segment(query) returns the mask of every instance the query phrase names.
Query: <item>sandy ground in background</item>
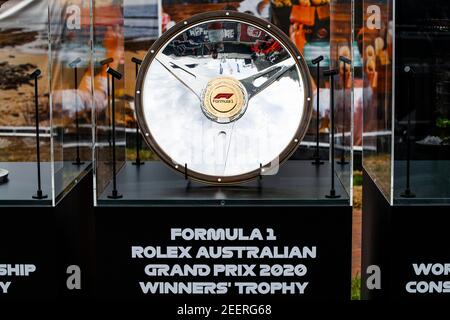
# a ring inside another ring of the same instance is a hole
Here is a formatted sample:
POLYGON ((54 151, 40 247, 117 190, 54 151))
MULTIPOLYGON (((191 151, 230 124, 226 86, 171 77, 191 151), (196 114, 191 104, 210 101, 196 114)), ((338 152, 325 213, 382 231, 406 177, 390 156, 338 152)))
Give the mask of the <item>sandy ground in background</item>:
MULTIPOLYGON (((34 124, 34 85, 23 84, 16 90, 0 90, 0 126, 25 126, 34 124)), ((45 73, 48 68, 48 64, 47 55, 32 55, 24 53, 19 53, 9 48, 2 48, 0 51, 0 62, 9 62, 14 65, 29 63, 35 65, 45 73)), ((44 77, 39 80, 39 97, 41 116, 41 125, 46 127, 49 123, 48 104, 48 78, 44 77)), ((30 83, 33 84, 32 80, 30 83)))
POLYGON ((352 278, 357 276, 361 276, 361 257, 362 221, 362 186, 354 186, 354 197, 353 210, 352 233, 352 278))

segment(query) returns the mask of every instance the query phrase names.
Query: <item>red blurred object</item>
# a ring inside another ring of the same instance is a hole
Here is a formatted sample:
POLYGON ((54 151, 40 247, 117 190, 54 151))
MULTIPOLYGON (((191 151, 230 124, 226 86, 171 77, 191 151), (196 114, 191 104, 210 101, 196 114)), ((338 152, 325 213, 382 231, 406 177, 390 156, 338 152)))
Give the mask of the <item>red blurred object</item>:
POLYGON ((168 23, 172 20, 171 19, 170 15, 164 12, 163 14, 162 12, 162 30, 164 33, 167 29, 167 27, 168 23))
POLYGON ((255 45, 251 47, 253 51, 259 54, 264 54, 266 55, 273 52, 278 52, 282 50, 281 44, 275 40, 271 39, 267 41, 257 41, 255 45))
MULTIPOLYGON (((123 25, 123 12, 121 6, 103 6, 99 7, 94 7, 94 25, 99 26, 108 26, 123 25)), ((83 18, 88 17, 90 15, 85 16, 83 13, 83 18)))
POLYGON ((263 40, 263 39, 266 35, 266 33, 259 29, 249 25, 243 24, 241 24, 241 29, 240 40, 243 42, 250 42, 250 43, 254 42, 258 40, 263 40))
POLYGON ((308 6, 310 7, 299 5, 293 5, 292 8, 290 18, 291 23, 297 23, 308 26, 314 26, 315 22, 315 16, 316 8, 314 7, 308 6))

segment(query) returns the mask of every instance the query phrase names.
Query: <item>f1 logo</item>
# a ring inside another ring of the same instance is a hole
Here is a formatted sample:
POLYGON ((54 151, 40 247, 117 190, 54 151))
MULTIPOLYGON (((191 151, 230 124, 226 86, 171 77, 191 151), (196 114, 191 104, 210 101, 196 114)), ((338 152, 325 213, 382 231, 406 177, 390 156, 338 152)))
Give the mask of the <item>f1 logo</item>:
POLYGON ((222 98, 226 99, 230 99, 233 95, 233 93, 219 93, 212 99, 222 99, 222 98))

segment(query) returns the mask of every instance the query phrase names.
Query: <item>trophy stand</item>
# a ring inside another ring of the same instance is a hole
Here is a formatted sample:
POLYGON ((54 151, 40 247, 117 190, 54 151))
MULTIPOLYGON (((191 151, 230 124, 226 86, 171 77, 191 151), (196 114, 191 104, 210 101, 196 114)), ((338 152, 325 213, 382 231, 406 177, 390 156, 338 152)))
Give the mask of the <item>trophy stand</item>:
POLYGON ((410 135, 411 129, 411 96, 412 92, 411 88, 414 82, 413 81, 414 73, 410 66, 405 66, 404 71, 407 76, 408 81, 407 85, 408 91, 406 96, 408 97, 408 111, 407 121, 406 142, 406 149, 407 147, 406 155, 407 159, 406 160, 406 184, 404 192, 401 195, 401 197, 406 198, 414 198, 415 194, 411 191, 410 184, 410 166, 411 150, 410 152, 411 139, 410 135))
POLYGON ((116 138, 115 113, 115 79, 119 80, 123 77, 118 71, 111 69, 113 68, 108 67, 107 71, 108 81, 109 83, 109 76, 111 76, 111 83, 112 97, 111 108, 112 120, 111 118, 112 124, 112 131, 111 135, 112 139, 112 158, 113 180, 113 188, 112 193, 107 198, 114 199, 118 199, 124 197, 118 192, 117 188, 116 155, 116 141, 115 136, 116 138))
POLYGON ((74 88, 76 92, 75 101, 75 114, 76 136, 76 160, 71 164, 79 166, 83 164, 84 164, 84 162, 80 160, 79 133, 79 126, 78 105, 78 72, 77 65, 82 61, 79 57, 72 62, 68 65, 74 69, 74 88))
POLYGON ((38 182, 36 194, 31 197, 34 199, 44 199, 48 197, 47 195, 43 193, 41 185, 41 175, 40 154, 40 150, 39 117, 39 113, 38 90, 38 78, 41 74, 41 70, 37 69, 30 75, 30 79, 34 79, 35 95, 35 119, 36 141, 36 149, 37 171, 37 184, 38 182))
POLYGON ((331 141, 330 145, 331 151, 331 184, 330 193, 325 196, 326 198, 335 199, 340 197, 340 195, 336 194, 335 185, 335 173, 334 166, 335 160, 334 158, 335 154, 334 150, 335 146, 335 128, 334 105, 334 77, 339 74, 339 71, 335 69, 331 69, 324 72, 324 76, 325 76, 330 78, 330 100, 331 122, 331 141))
POLYGON ((346 57, 340 55, 339 60, 344 64, 343 71, 343 85, 342 92, 343 98, 342 96, 343 101, 342 126, 342 147, 340 160, 337 163, 341 165, 346 165, 350 163, 345 159, 345 129, 346 101, 345 97, 346 91, 346 69, 347 65, 351 65, 351 60, 346 57))
POLYGON ((323 61, 324 57, 320 56, 312 60, 313 65, 316 65, 316 79, 317 95, 316 100, 317 98, 316 107, 316 148, 312 164, 317 166, 325 164, 324 163, 320 158, 320 150, 319 146, 320 132, 320 91, 319 87, 320 85, 320 62, 323 61))
MULTIPOLYGON (((146 162, 141 161, 140 157, 141 139, 139 127, 137 120, 136 110, 135 112, 136 118, 136 156, 135 161, 131 164, 138 166, 142 165, 146 162)), ((131 59, 134 64, 135 62, 135 73, 137 79, 140 65, 142 64, 142 60, 139 59, 135 57, 131 59)))
MULTIPOLYGON (((108 127, 108 140, 109 150, 113 149, 112 148, 111 137, 111 105, 110 101, 111 97, 111 92, 109 76, 107 74, 107 107, 108 127)), ((111 62, 112 63, 113 62, 113 58, 107 58, 99 62, 102 66, 106 65, 108 69, 111 62)), ((105 161, 105 164, 110 164, 111 162, 109 161, 105 161)))

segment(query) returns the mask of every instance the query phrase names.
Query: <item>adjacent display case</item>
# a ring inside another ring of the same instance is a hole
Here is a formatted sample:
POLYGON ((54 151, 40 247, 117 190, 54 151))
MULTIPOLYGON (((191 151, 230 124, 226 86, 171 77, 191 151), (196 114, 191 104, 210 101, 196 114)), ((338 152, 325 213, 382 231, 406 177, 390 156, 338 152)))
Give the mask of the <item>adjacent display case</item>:
MULTIPOLYGON (((145 88, 149 53, 141 66, 141 60, 152 43, 128 39, 127 22, 133 19, 129 14, 134 10, 126 4, 119 1, 105 8, 96 9, 94 15, 94 55, 96 74, 103 74, 103 82, 94 82, 94 116, 96 123, 94 158, 95 164, 95 204, 99 206, 118 205, 282 205, 323 204, 350 205, 352 196, 353 88, 353 1, 333 1, 319 10, 314 9, 314 14, 324 19, 329 34, 318 42, 312 40, 310 47, 319 46, 321 50, 309 50, 323 56, 323 62, 319 66, 312 64, 316 56, 298 49, 304 56, 298 58, 304 66, 305 84, 311 94, 304 96, 306 104, 310 104, 310 115, 303 119, 304 132, 299 136, 291 136, 295 147, 280 153, 279 159, 288 161, 275 166, 269 161, 258 160, 245 172, 253 172, 248 176, 257 179, 238 179, 234 182, 225 175, 213 174, 214 180, 194 173, 195 164, 182 160, 183 156, 194 158, 214 148, 213 156, 217 156, 217 141, 205 147, 190 143, 196 138, 195 123, 191 127, 185 122, 179 128, 174 122, 176 117, 195 118, 197 111, 202 112, 201 106, 187 115, 184 110, 175 113, 164 122, 157 124, 165 134, 156 138, 148 129, 154 123, 146 118, 146 113, 165 104, 172 109, 177 91, 163 91, 168 86, 178 86, 180 77, 173 74, 190 68, 191 72, 209 58, 214 76, 232 75, 241 80, 255 71, 261 72, 268 67, 275 67, 280 51, 277 47, 278 32, 270 20, 262 25, 252 22, 252 15, 270 19, 269 15, 251 13, 249 3, 238 3, 227 7, 227 3, 210 4, 217 9, 227 9, 221 18, 215 16, 216 21, 198 25, 176 9, 176 3, 165 6, 162 16, 158 14, 160 6, 155 0, 145 7, 155 9, 145 13, 141 10, 142 25, 153 26, 155 21, 162 20, 162 29, 168 29, 181 19, 187 18, 183 24, 194 27, 170 43, 170 55, 185 56, 190 62, 166 68, 165 78, 145 88), (177 157, 168 157, 167 148, 181 148, 189 146, 184 155, 177 157), (182 144, 166 140, 182 128, 186 129, 182 144), (151 94, 144 97, 141 104, 134 101, 143 88, 151 94), (241 21, 237 10, 252 14, 249 21, 241 21), (336 75, 323 75, 329 69, 336 70, 336 75), (120 73, 107 75, 108 67, 120 73), (330 107, 333 95, 334 123, 330 107), (115 49, 105 49, 105 43, 111 44, 115 49), (317 71, 319 71, 319 91, 316 84, 317 71), (319 121, 317 121, 317 104, 319 100, 319 121), (218 43, 214 37, 221 34, 222 38, 218 43), (136 109, 140 120, 136 124, 136 109), (145 67, 137 76, 137 69, 145 67), (264 59, 268 62, 264 65, 259 63, 264 59), (108 35, 108 29, 116 32, 108 35), (153 145, 150 149, 146 142, 153 145)), ((282 120, 275 109, 271 115, 268 110, 263 116, 274 120, 266 138, 282 144, 290 130, 289 117, 282 120)), ((283 97, 285 107, 302 103, 301 98, 293 92, 283 97)), ((226 143, 231 135, 233 125, 218 123, 226 143)), ((191 103, 188 89, 179 99, 179 109, 191 103)), ((198 13, 205 9, 194 1, 185 12, 198 13)), ((283 89, 281 81, 274 81, 271 93, 275 100, 277 86, 283 89)), ((159 28, 153 27, 154 36, 143 40, 157 40, 159 28)), ((262 108, 270 109, 262 98, 256 103, 262 108)), ((252 154, 252 143, 240 152, 252 154)), ((164 114, 160 112, 156 121, 161 121, 164 114)), ((254 134, 259 134, 257 126, 253 128, 254 134)), ((155 52, 161 47, 152 47, 155 52)), ((240 134, 247 134, 241 128, 240 134)))
POLYGON ((2 116, 0 120, 0 205, 56 205, 87 172, 90 168, 92 156, 92 128, 91 124, 92 104, 91 49, 91 1, 61 1, 51 0, 23 1, 11 0, 0 6, 0 108, 2 116))
POLYGON ((414 5, 410 5, 411 1, 373 1, 365 0, 364 5, 365 11, 364 56, 364 157, 363 166, 391 205, 420 203, 425 204, 440 204, 449 203, 450 193, 450 148, 449 131, 450 103, 449 34, 448 6, 446 1, 436 1, 431 5, 414 1, 414 5))
POLYGON ((406 299, 444 299, 446 274, 438 272, 421 272, 420 267, 440 268, 439 261, 449 261, 447 246, 449 239, 447 230, 450 198, 450 145, 449 141, 450 91, 450 20, 448 16, 450 5, 448 1, 435 1, 431 2, 398 0, 375 1, 365 0, 363 4, 364 10, 363 44, 364 66, 363 201, 362 262, 362 290, 364 298, 406 299), (382 273, 379 286, 375 288, 368 279, 373 276, 375 268, 382 273))

